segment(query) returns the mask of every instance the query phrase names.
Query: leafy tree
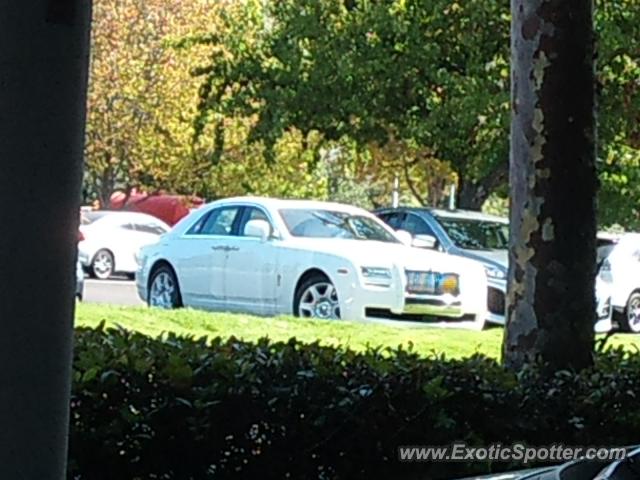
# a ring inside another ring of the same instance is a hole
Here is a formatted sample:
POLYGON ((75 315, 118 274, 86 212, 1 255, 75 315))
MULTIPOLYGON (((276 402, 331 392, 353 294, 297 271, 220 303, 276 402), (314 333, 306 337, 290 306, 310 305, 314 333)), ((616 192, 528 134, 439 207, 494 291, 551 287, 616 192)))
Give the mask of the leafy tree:
POLYGON ((420 0, 342 3, 334 1, 285 0, 272 5, 268 12, 261 12, 262 3, 247 2, 245 9, 246 21, 233 28, 222 41, 230 53, 214 59, 204 83, 201 116, 256 115, 257 119, 249 139, 264 143, 267 155, 283 133, 294 128, 306 134, 317 130, 326 141, 339 141, 347 136, 361 147, 383 147, 390 141, 406 147, 401 164, 412 166, 426 158, 449 165, 458 173, 460 198, 464 206, 479 207, 497 183, 505 179, 507 170, 506 113, 508 109, 508 18, 500 2, 471 1, 460 4, 442 0, 434 1, 420 0), (271 28, 265 31, 260 13, 269 15, 271 28), (411 152, 419 152, 418 158, 408 158, 411 152))
POLYGON ((599 210, 600 222, 605 225, 619 223, 635 229, 640 228, 640 128, 640 27, 640 3, 632 0, 596 0, 596 22, 599 45, 598 67, 601 92, 599 103, 599 150, 601 187, 599 198, 599 210))
POLYGON ((161 0, 97 0, 94 4, 91 67, 87 127, 85 188, 104 205, 108 204, 112 192, 116 189, 128 190, 135 186, 192 193, 195 180, 191 144, 193 133, 192 120, 196 110, 198 82, 190 73, 192 67, 205 59, 205 50, 194 45, 189 49, 178 50, 173 46, 176 40, 200 35, 208 28, 214 28, 219 8, 218 3, 211 0, 189 0, 182 2, 165 2, 161 0))
MULTIPOLYGON (((395 159, 386 158, 379 168, 373 167, 367 155, 361 156, 366 168, 382 175, 390 163, 401 173, 409 165, 408 187, 419 203, 431 202, 431 193, 442 190, 428 184, 429 173, 440 166, 450 167, 458 184, 458 205, 478 209, 492 193, 506 195, 509 119, 509 5, 499 0, 473 0, 465 2, 438 0, 383 0, 379 1, 289 0, 271 3, 267 12, 262 10, 264 3, 253 0, 234 7, 242 22, 230 22, 214 48, 226 53, 213 56, 203 84, 199 122, 214 116, 242 115, 255 117, 249 140, 263 144, 268 158, 272 145, 291 128, 307 133, 315 131, 328 141, 341 141, 346 137, 355 141, 361 151, 395 151, 395 159)), ((640 222, 634 206, 639 198, 638 116, 640 111, 637 77, 640 4, 632 0, 597 0, 595 17, 599 44, 598 77, 601 84, 598 158, 602 187, 600 199, 602 223, 640 222)))

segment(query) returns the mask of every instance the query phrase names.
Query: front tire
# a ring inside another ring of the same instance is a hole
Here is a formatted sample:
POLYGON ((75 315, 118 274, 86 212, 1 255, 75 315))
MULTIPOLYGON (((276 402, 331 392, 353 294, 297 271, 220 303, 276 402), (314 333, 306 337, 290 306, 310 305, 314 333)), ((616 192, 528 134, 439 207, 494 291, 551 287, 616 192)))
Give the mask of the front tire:
POLYGON ((341 318, 337 291, 332 283, 325 275, 319 274, 313 274, 301 283, 296 292, 294 300, 294 314, 299 317, 306 318, 314 318, 332 320, 341 318))
POLYGON ((178 281, 172 269, 166 265, 162 265, 154 271, 150 281, 147 297, 147 302, 150 307, 155 307, 165 309, 174 309, 182 306, 181 296, 178 281))
POLYGON ((102 280, 106 280, 114 273, 115 267, 114 255, 108 250, 102 249, 95 254, 92 260, 90 268, 90 275, 95 278, 102 280))
POLYGON ((633 292, 628 299, 623 315, 620 319, 620 326, 623 331, 634 333, 640 333, 640 292, 633 292))

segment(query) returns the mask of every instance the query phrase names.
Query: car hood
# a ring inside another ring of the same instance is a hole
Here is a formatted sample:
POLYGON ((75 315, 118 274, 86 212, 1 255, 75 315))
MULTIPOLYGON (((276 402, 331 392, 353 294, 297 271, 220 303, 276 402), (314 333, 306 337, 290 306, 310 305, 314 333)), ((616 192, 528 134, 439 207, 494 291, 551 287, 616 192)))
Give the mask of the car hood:
POLYGON ((309 250, 319 253, 341 256, 361 266, 369 266, 390 267, 394 265, 410 269, 431 270, 446 272, 459 272, 470 269, 482 268, 478 263, 465 258, 453 256, 436 251, 410 247, 405 245, 385 242, 355 240, 345 239, 305 239, 292 240, 289 245, 295 248, 309 250))
POLYGON ((476 260, 493 267, 497 267, 503 269, 505 272, 508 268, 508 250, 470 250, 466 249, 461 251, 465 257, 476 260))

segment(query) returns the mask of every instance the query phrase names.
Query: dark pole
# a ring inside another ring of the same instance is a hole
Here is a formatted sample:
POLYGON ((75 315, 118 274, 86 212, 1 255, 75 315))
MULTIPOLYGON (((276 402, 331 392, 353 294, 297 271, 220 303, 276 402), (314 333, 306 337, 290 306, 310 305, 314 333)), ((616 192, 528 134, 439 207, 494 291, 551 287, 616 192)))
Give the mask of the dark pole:
POLYGON ((504 358, 507 365, 516 369, 529 360, 540 359, 554 368, 582 368, 591 364, 593 345, 596 212, 595 122, 594 54, 593 11, 592 0, 512 0, 512 112, 510 182, 511 206, 511 233, 507 331, 504 344, 504 358))
POLYGON ((0 479, 61 480, 66 477, 66 464, 74 303, 75 265, 83 150, 90 21, 90 2, 85 0, 0 1, 0 229, 0 479))

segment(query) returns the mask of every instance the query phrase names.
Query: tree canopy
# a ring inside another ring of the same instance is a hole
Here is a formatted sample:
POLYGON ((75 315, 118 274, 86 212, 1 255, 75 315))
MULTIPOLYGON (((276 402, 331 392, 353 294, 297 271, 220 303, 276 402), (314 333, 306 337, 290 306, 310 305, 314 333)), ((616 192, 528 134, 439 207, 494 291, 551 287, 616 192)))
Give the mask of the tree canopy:
MULTIPOLYGON (((301 131, 303 136, 317 131, 324 141, 340 141, 347 137, 361 149, 382 148, 392 141, 396 146, 396 161, 403 156, 408 164, 426 158, 448 165, 458 180, 459 205, 479 209, 492 192, 504 192, 508 172, 509 92, 509 4, 500 1, 390 0, 377 1, 287 0, 271 3, 249 1, 237 6, 234 15, 242 15, 242 22, 229 22, 226 36, 219 38, 208 68, 203 71, 199 123, 214 115, 255 117, 248 139, 264 146, 267 159, 273 160, 272 147, 291 130, 301 131), (225 55, 218 53, 223 44, 225 55)), ((598 77, 600 84, 599 164, 603 186, 601 197, 601 218, 604 223, 637 222, 636 212, 627 207, 622 214, 618 205, 640 196, 635 180, 638 157, 638 47, 628 39, 639 39, 640 5, 629 0, 597 1, 596 19, 599 51, 598 77)))
MULTIPOLYGON (((478 209, 507 196, 509 122, 509 4, 498 0, 447 1, 443 0, 300 0, 227 2, 195 0, 167 4, 153 0, 97 0, 94 7, 94 32, 87 137, 85 186, 88 195, 106 201, 114 189, 136 187, 201 195, 210 198, 244 193, 343 200, 369 207, 389 203, 395 177, 399 177, 403 202, 437 205, 445 202, 451 184, 457 184, 458 206, 478 209)), ((630 229, 640 227, 640 126, 640 47, 640 3, 630 0, 596 0, 599 98, 598 165, 601 183, 599 216, 601 225, 619 223, 630 229)))

